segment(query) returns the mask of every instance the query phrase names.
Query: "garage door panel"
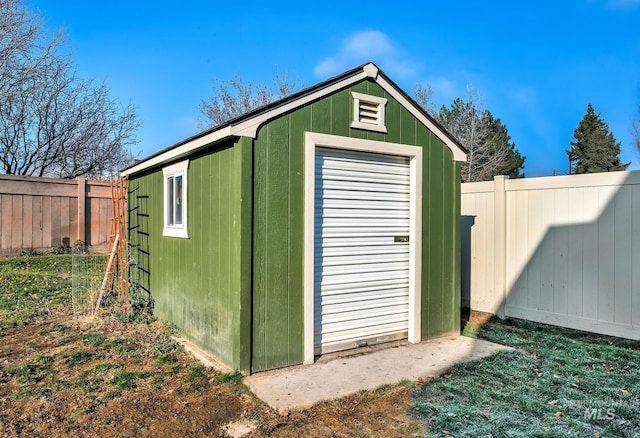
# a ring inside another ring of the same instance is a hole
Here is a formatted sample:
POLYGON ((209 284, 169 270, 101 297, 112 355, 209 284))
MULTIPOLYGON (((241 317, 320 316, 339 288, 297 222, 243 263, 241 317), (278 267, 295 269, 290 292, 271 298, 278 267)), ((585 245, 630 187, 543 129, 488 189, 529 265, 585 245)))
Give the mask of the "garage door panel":
POLYGON ((380 286, 376 289, 365 289, 336 294, 326 294, 315 298, 315 305, 330 305, 342 303, 359 303, 370 300, 395 300, 397 298, 406 298, 406 284, 399 283, 394 285, 384 285, 380 286))
POLYGON ((315 222, 314 325, 316 352, 324 352, 361 345, 365 343, 406 337, 408 329, 409 301, 409 246, 404 242, 397 242, 396 237, 410 235, 410 171, 408 159, 393 156, 319 148, 316 152, 315 222))
MULTIPOLYGON (((316 297, 343 294, 353 292, 372 291, 407 287, 408 282, 404 277, 404 272, 396 278, 371 279, 370 277, 363 281, 346 284, 339 283, 322 285, 322 293, 316 295, 316 297)), ((320 287, 319 282, 315 286, 319 291, 320 287)))
POLYGON ((378 337, 389 336, 389 338, 383 338, 378 340, 382 342, 394 339, 401 339, 407 337, 406 321, 398 319, 386 318, 384 319, 367 319, 372 325, 352 325, 341 331, 334 331, 313 333, 316 343, 322 343, 323 347, 323 352, 329 352, 348 348, 350 344, 354 344, 351 348, 359 346, 363 346, 359 341, 370 341, 378 337), (339 349, 334 345, 339 343, 339 349))
POLYGON ((314 252, 316 260, 319 258, 326 257, 327 262, 333 258, 344 256, 373 256, 381 254, 392 256, 395 254, 409 254, 408 245, 403 246, 395 244, 389 244, 387 245, 373 245, 359 246, 354 248, 346 246, 329 246, 322 248, 317 248, 314 252))
POLYGON ((409 199, 409 187, 398 187, 390 186, 386 183, 380 184, 374 186, 370 184, 361 184, 350 183, 350 189, 345 191, 343 182, 327 184, 315 192, 316 195, 321 194, 325 196, 325 200, 330 199, 354 199, 369 200, 382 198, 400 201, 409 199))
POLYGON ((352 199, 326 199, 322 201, 316 200, 316 209, 321 208, 352 209, 358 209, 367 210, 373 213, 380 210, 389 210, 408 211, 407 201, 393 197, 393 199, 376 201, 376 210, 371 211, 371 201, 352 199))
POLYGON ((325 180, 325 182, 316 188, 329 189, 333 188, 338 189, 343 187, 347 184, 353 186, 354 190, 367 190, 385 192, 400 192, 404 193, 409 191, 409 184, 406 184, 404 175, 392 175, 380 173, 339 171, 324 168, 320 170, 326 178, 331 178, 330 182, 325 180), (389 183, 396 183, 390 186, 389 183))
POLYGON ((362 152, 360 156, 354 154, 350 158, 343 154, 347 151, 343 150, 335 154, 329 151, 326 147, 323 152, 323 161, 316 161, 315 167, 326 169, 333 172, 342 171, 347 174, 354 172, 364 172, 386 174, 393 176, 400 174, 408 174, 409 172, 405 164, 405 160, 402 156, 397 159, 390 155, 385 155, 383 160, 371 160, 371 153, 366 152, 362 152))
POLYGON ((345 266, 335 265, 320 267, 315 270, 316 274, 321 278, 334 278, 339 281, 344 280, 345 284, 349 282, 349 278, 358 278, 360 274, 376 273, 377 272, 384 271, 384 273, 397 271, 404 272, 409 270, 409 262, 405 260, 394 261, 387 261, 379 263, 358 263, 345 266))
POLYGON ((395 160, 392 156, 386 156, 384 163, 380 162, 374 162, 370 161, 371 154, 366 152, 359 155, 346 156, 344 150, 336 154, 329 152, 324 152, 323 156, 330 159, 316 162, 316 168, 324 168, 336 170, 353 171, 367 171, 393 175, 402 174, 408 174, 409 171, 405 164, 405 159, 401 157, 395 160))
POLYGON ((379 217, 377 215, 365 216, 356 218, 348 217, 324 217, 318 225, 322 228, 322 235, 331 234, 336 228, 339 229, 346 227, 368 229, 380 229, 383 235, 389 234, 385 230, 389 228, 394 229, 403 229, 408 230, 407 222, 409 214, 398 217, 391 217, 387 216, 379 217))
POLYGON ((390 270, 382 272, 378 271, 365 271, 348 275, 315 275, 318 277, 315 283, 321 290, 320 295, 324 293, 325 290, 329 291, 339 289, 349 289, 365 283, 370 283, 376 281, 383 281, 400 280, 404 282, 408 274, 408 269, 403 270, 390 270))
POLYGON ((317 220, 324 219, 325 222, 336 218, 351 218, 355 220, 362 218, 371 218, 384 219, 388 218, 392 219, 397 218, 406 219, 410 217, 410 212, 402 210, 376 210, 373 215, 371 210, 351 208, 325 208, 324 210, 326 214, 323 218, 317 218, 317 220))
POLYGON ((360 251, 371 251, 377 247, 384 247, 389 250, 393 248, 399 249, 407 246, 405 245, 399 245, 388 238, 388 236, 370 237, 366 237, 362 238, 358 237, 351 237, 346 242, 344 238, 329 238, 324 236, 321 241, 317 245, 315 250, 329 251, 327 250, 343 251, 347 250, 356 253, 360 251))
POLYGON ((406 260, 409 251, 404 251, 402 252, 398 252, 382 254, 380 253, 364 254, 355 254, 335 255, 324 257, 317 257, 315 261, 315 267, 317 268, 337 266, 344 266, 355 265, 363 263, 381 263, 407 261, 406 260))
POLYGON ((407 319, 406 316, 408 308, 403 309, 398 309, 393 313, 387 312, 383 314, 377 314, 369 312, 363 313, 360 318, 343 318, 339 321, 336 321, 340 318, 334 318, 335 323, 326 323, 316 321, 317 330, 316 335, 320 337, 326 336, 329 342, 331 337, 335 338, 339 336, 342 337, 352 331, 354 342, 357 342, 361 338, 369 336, 373 334, 386 333, 390 325, 394 325, 398 331, 403 331, 407 330, 406 323, 407 319))
POLYGON ((344 319, 346 321, 358 319, 358 315, 364 315, 361 317, 372 316, 378 314, 382 315, 396 313, 393 309, 397 309, 397 313, 406 313, 408 310, 408 301, 399 295, 394 297, 386 297, 379 299, 368 298, 365 304, 354 301, 350 303, 342 302, 331 304, 326 303, 324 299, 319 303, 324 306, 322 320, 321 322, 328 323, 344 319))

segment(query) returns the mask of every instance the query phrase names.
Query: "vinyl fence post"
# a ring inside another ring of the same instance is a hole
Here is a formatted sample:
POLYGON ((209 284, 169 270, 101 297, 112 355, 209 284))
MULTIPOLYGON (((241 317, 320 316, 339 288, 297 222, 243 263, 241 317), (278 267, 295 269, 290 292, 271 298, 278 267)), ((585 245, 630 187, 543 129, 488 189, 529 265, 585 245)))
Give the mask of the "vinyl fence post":
POLYGON ((495 256, 494 275, 494 296, 498 298, 498 306, 495 313, 501 318, 506 317, 506 303, 507 299, 506 280, 506 214, 506 182, 508 176, 499 175, 494 177, 494 252, 495 256))

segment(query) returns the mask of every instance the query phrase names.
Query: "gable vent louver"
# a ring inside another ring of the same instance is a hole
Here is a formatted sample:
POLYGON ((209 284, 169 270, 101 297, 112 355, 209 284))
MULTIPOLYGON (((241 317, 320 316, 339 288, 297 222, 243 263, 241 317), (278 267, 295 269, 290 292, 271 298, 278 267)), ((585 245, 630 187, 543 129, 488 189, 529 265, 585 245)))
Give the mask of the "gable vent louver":
POLYGON ((380 104, 367 102, 360 99, 359 116, 361 122, 366 123, 370 123, 374 124, 379 125, 380 115, 380 104))
POLYGON ((385 124, 385 108, 387 99, 355 92, 351 92, 354 103, 354 118, 350 126, 354 128, 369 130, 386 133, 387 131, 385 124))

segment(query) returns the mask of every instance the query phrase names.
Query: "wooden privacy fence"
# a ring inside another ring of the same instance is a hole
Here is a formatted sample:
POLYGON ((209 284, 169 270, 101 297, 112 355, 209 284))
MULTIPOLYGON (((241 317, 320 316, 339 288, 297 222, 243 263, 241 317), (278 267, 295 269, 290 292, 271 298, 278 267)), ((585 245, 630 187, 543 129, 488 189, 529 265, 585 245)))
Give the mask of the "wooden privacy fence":
POLYGON ((106 249, 112 215, 111 188, 109 182, 95 181, 87 181, 81 177, 75 180, 0 175, 0 255, 12 255, 24 251, 45 251, 64 245, 72 245, 78 240, 85 242, 91 250, 102 251, 106 249))
POLYGON ((463 184, 461 189, 462 241, 462 303, 476 310, 627 338, 640 339, 640 171, 511 180, 501 176, 490 182, 463 184))

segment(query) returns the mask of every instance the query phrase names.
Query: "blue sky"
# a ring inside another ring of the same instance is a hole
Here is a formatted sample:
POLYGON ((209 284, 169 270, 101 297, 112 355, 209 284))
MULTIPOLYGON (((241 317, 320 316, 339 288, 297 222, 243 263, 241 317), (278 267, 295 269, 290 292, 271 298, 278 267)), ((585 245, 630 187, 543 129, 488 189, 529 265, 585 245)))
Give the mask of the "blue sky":
POLYGON ((415 83, 432 84, 435 104, 450 104, 455 97, 464 97, 468 83, 483 96, 484 106, 505 123, 518 149, 526 156, 525 171, 528 177, 567 173, 568 164, 565 152, 590 101, 622 144, 622 160, 633 162, 630 169, 640 169, 640 155, 633 147, 630 127, 638 112, 640 77, 640 0, 473 1, 429 2, 378 1, 360 2, 236 2, 188 1, 180 2, 113 0, 106 2, 27 0, 28 8, 42 12, 50 29, 64 26, 81 76, 107 81, 114 98, 137 105, 144 124, 138 135, 141 143, 136 147, 140 159, 198 132, 199 99, 211 97, 212 78, 228 79, 237 74, 255 82, 270 82, 277 66, 308 86, 371 60, 411 95, 415 83))

